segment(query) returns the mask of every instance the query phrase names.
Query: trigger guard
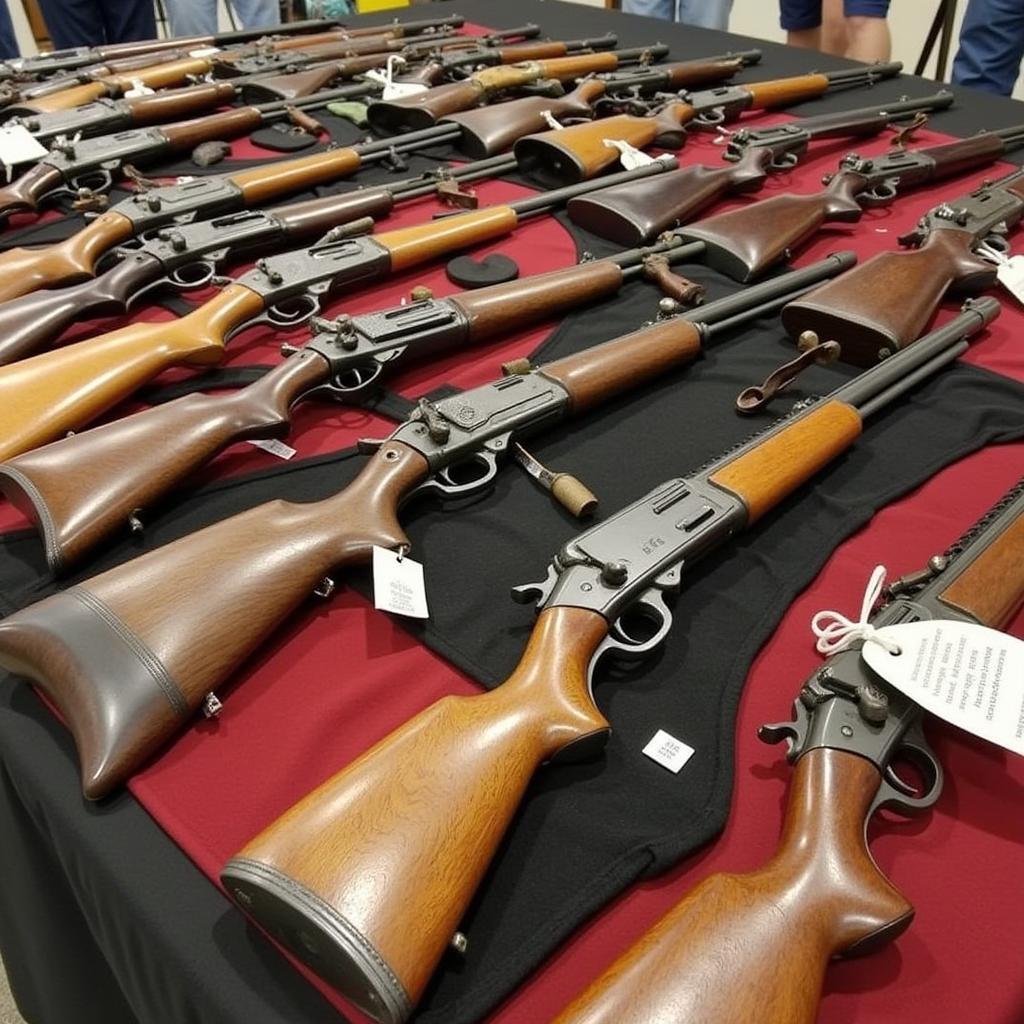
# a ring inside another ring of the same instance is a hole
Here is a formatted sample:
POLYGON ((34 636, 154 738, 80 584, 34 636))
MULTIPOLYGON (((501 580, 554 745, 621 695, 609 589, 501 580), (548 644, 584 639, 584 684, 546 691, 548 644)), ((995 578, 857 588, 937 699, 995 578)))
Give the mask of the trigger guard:
POLYGON ((446 476, 447 468, 439 471, 437 475, 428 480, 410 492, 409 497, 424 493, 432 493, 447 498, 463 497, 475 494, 487 487, 492 483, 498 473, 497 458, 492 452, 475 452, 469 459, 458 464, 465 465, 476 462, 484 467, 484 471, 479 477, 461 484, 456 483, 446 476))
POLYGON ((660 590, 645 592, 627 611, 644 610, 657 617, 659 624, 654 634, 644 641, 633 641, 621 625, 621 616, 614 621, 608 637, 605 642, 608 647, 616 650, 622 657, 637 658, 643 656, 660 646, 672 627, 672 617, 660 590))
POLYGON ((75 177, 68 181, 67 188, 72 194, 76 195, 80 189, 86 189, 92 192, 101 194, 109 192, 113 185, 113 178, 109 171, 98 169, 75 177))
POLYGON ((725 122, 725 114, 723 108, 712 108, 711 110, 705 111, 700 114, 694 119, 693 123, 702 127, 717 127, 725 122))
POLYGON ((169 285, 182 292, 203 288, 212 283, 216 271, 213 264, 202 260, 198 260, 183 265, 170 273, 164 279, 169 285), (193 279, 179 276, 190 268, 202 268, 200 276, 193 279))
POLYGON ((984 240, 984 244, 1003 255, 1010 254, 1011 246, 1009 241, 1004 234, 994 233, 990 233, 984 240))
POLYGON ((940 796, 943 786, 943 774, 941 765, 931 750, 921 741, 910 739, 898 748, 896 756, 901 756, 915 764, 924 779, 925 787, 919 796, 913 795, 916 791, 900 778, 890 764, 884 769, 882 784, 870 809, 868 819, 878 810, 887 809, 905 816, 915 815, 933 806, 940 796))
POLYGON ((793 168, 799 162, 796 153, 788 152, 772 159, 770 166, 773 170, 784 171, 793 168))
POLYGON ((249 323, 261 322, 282 330, 286 330, 307 323, 320 309, 320 303, 317 298, 309 293, 305 293, 288 300, 296 308, 294 313, 287 312, 287 307, 282 308, 276 305, 269 306, 262 315, 249 323))

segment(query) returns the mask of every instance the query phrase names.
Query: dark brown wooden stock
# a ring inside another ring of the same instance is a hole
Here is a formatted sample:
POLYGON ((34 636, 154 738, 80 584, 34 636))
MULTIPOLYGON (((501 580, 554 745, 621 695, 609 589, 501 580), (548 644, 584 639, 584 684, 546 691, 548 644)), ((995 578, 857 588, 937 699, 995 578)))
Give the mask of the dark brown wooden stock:
POLYGON ((687 240, 700 240, 706 243, 706 262, 734 279, 744 282, 757 278, 770 268, 786 260, 827 221, 857 222, 864 212, 855 198, 866 185, 865 177, 852 171, 841 171, 834 176, 825 190, 810 194, 786 194, 765 199, 744 207, 704 219, 686 227, 680 235, 687 240))
POLYGON ((912 921, 913 907, 880 873, 865 844, 865 818, 882 779, 871 762, 848 752, 818 748, 801 757, 795 769, 784 830, 777 853, 765 867, 745 875, 719 874, 705 880, 555 1019, 559 1024, 814 1024, 825 971, 831 957, 864 953, 898 935, 912 921))
POLYGON ((1024 603, 1024 516, 1017 519, 939 595, 943 602, 973 617, 980 622, 998 629, 1008 625, 1024 603))
MULTIPOLYGON (((593 116, 592 102, 606 92, 605 83, 596 78, 584 80, 572 91, 559 98, 528 97, 450 114, 440 121, 457 123, 463 131, 459 148, 468 155, 476 159, 502 152, 510 147, 518 139, 528 135, 542 132, 549 127, 545 112, 559 120, 563 118, 588 118, 593 116)), ((647 184, 646 180, 632 184, 647 184)))
POLYGON ((254 383, 234 393, 217 396, 194 394, 55 442, 0 464, 0 491, 35 523, 43 536, 48 563, 54 571, 63 571, 118 527, 126 528, 130 515, 150 510, 167 491, 232 443, 252 438, 282 437, 288 434, 290 408, 299 396, 329 378, 329 365, 318 353, 306 350, 297 353, 254 383))
POLYGON ((176 149, 190 149, 201 143, 212 139, 229 138, 251 131, 263 124, 263 116, 256 107, 249 106, 235 108, 207 116, 164 126, 161 130, 172 147, 176 149))
POLYGON ((0 219, 18 212, 33 211, 37 210, 39 201, 47 193, 63 184, 63 175, 59 169, 50 163, 44 161, 36 164, 14 179, 10 184, 0 187, 0 219))
POLYGON ((237 91, 235 86, 229 82, 209 82, 201 85, 155 93, 125 100, 131 110, 132 124, 143 125, 164 123, 213 106, 232 101, 237 91))
POLYGON ((957 291, 972 292, 983 290, 995 281, 995 267, 972 254, 973 238, 965 230, 932 230, 921 249, 881 253, 785 306, 781 318, 789 335, 795 339, 805 330, 814 330, 821 340, 839 341, 843 360, 866 367, 912 343, 920 336, 945 293, 955 287, 957 291))
POLYGON ((713 61, 700 60, 660 64, 657 71, 667 76, 667 81, 663 87, 663 91, 676 91, 682 88, 694 88, 715 83, 731 77, 745 66, 741 58, 730 58, 725 60, 713 61))
POLYGON ((99 798, 122 782, 188 721, 188 715, 309 595, 327 573, 340 567, 369 561, 373 544, 393 548, 408 542, 395 516, 401 498, 425 478, 429 469, 422 455, 391 441, 374 454, 353 484, 326 500, 300 504, 274 500, 164 546, 0 621, 0 662, 36 682, 56 702, 76 740, 82 764, 84 793, 90 798, 99 798), (154 697, 133 714, 121 709, 133 699, 131 687, 150 687, 154 697), (118 672, 110 672, 111 659, 118 659, 118 672))
POLYGON ((316 67, 287 74, 270 76, 246 83, 245 98, 263 102, 275 99, 293 99, 311 95, 324 89, 337 78, 341 78, 385 65, 389 55, 377 55, 368 57, 336 61, 316 67), (346 73, 348 68, 357 62, 360 70, 346 73))
POLYGON ((927 151, 934 164, 934 177, 949 177, 975 169, 981 164, 999 159, 1006 150, 1006 144, 998 135, 983 132, 974 136, 944 145, 930 147, 927 151))
POLYGON ((738 455, 710 476, 711 482, 730 491, 743 501, 748 511, 748 522, 752 523, 776 506, 788 495, 854 443, 861 433, 862 421, 854 408, 834 399, 824 403, 759 443, 754 449, 738 455))
MULTIPOLYGON (((584 757, 604 742, 609 726, 588 695, 587 666, 609 626, 599 614, 584 609, 557 607, 542 612, 518 667, 501 688, 469 697, 447 697, 417 716, 293 807, 242 850, 237 860, 264 866, 325 902, 382 960, 408 1003, 415 1006, 456 930, 538 766, 580 744, 577 754, 584 757)), ((275 929, 272 895, 245 887, 243 904, 301 957, 337 983, 339 973, 313 952, 322 938, 314 924, 302 932, 275 929)), ((342 992, 359 1005, 380 1012, 369 995, 370 984, 355 968, 342 992)), ((230 893, 235 891, 230 863, 224 877, 230 893)), ((324 949, 328 961, 337 958, 336 950, 324 949)))
POLYGON ((692 324, 680 318, 658 323, 542 366, 543 373, 559 382, 569 392, 574 413, 582 412, 696 358, 702 349, 700 331, 692 324))
POLYGON ((38 249, 14 248, 0 255, 0 302, 23 295, 36 289, 59 283, 68 283, 93 275, 97 261, 106 251, 133 236, 132 222, 116 212, 107 211, 64 241, 38 249))
POLYGON ((766 167, 771 160, 771 153, 767 149, 750 148, 739 162, 719 165, 693 165, 574 198, 567 205, 569 216, 574 223, 602 237, 627 246, 637 246, 654 240, 663 232, 681 225, 726 194, 756 190, 761 187, 767 175, 766 167))

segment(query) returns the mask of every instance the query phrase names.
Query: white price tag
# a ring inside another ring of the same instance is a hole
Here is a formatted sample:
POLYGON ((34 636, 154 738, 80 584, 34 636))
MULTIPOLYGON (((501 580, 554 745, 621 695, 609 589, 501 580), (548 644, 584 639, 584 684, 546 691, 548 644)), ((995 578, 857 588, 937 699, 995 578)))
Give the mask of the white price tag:
POLYGON ((374 604, 377 609, 414 618, 428 618, 428 613, 422 565, 406 556, 400 558, 397 552, 374 545, 373 550, 373 570, 374 604))
POLYGON ((402 83, 393 81, 396 68, 406 63, 405 59, 397 55, 393 55, 388 58, 385 69, 371 69, 363 76, 383 85, 382 100, 387 101, 395 100, 425 92, 429 88, 426 84, 418 83, 402 83))
POLYGON ((189 51, 188 56, 195 58, 203 58, 215 55, 222 52, 220 48, 213 46, 202 47, 189 51))
POLYGON ((1018 254, 1011 257, 1005 262, 999 265, 997 271, 997 277, 1000 283, 1020 302, 1024 303, 1024 254, 1018 254))
POLYGON ((649 758, 675 774, 679 772, 695 753, 695 749, 663 730, 659 729, 643 749, 642 753, 649 758))
POLYGON ((134 98, 146 95, 153 94, 155 90, 147 86, 139 79, 132 79, 132 87, 124 93, 124 98, 134 98))
POLYGON ((631 170, 654 163, 655 159, 627 142, 613 139, 603 139, 602 143, 607 147, 618 149, 620 163, 627 170, 631 170))
POLYGON ((48 150, 35 139, 24 125, 13 123, 9 123, 0 126, 0 163, 9 168, 27 162, 35 162, 48 155, 48 150))
POLYGON ((984 626, 945 620, 936 620, 883 627, 877 631, 878 637, 896 644, 900 653, 891 653, 879 643, 866 642, 861 653, 864 660, 879 676, 933 714, 973 734, 1019 754, 1024 754, 1024 641, 984 626))
POLYGON ((297 453, 295 449, 276 439, 257 439, 248 441, 250 444, 284 460, 289 460, 294 457, 297 453))

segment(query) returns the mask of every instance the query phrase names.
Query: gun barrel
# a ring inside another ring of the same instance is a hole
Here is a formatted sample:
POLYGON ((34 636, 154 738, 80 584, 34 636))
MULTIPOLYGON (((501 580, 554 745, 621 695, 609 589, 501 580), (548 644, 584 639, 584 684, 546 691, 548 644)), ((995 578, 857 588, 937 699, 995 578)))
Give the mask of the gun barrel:
POLYGON ((834 398, 858 409, 863 419, 887 405, 944 363, 956 358, 967 346, 963 340, 980 330, 997 317, 1001 309, 999 302, 989 296, 967 302, 959 316, 863 373, 833 394, 834 398))
MULTIPOLYGON (((514 170, 517 165, 514 156, 510 154, 503 154, 469 163, 448 168, 444 171, 446 178, 459 181, 473 181, 499 175, 505 172, 514 170)), ((429 173, 395 184, 389 188, 395 199, 408 200, 437 193, 440 181, 444 180, 429 173)), ((458 130, 451 135, 453 140, 458 138, 458 130)))
POLYGON ((257 110, 266 117, 277 113, 284 112, 291 108, 305 109, 319 107, 336 100, 362 96, 378 91, 377 86, 371 82, 345 83, 336 88, 315 93, 309 96, 273 101, 254 105, 257 110))
POLYGON ((706 247, 704 242, 681 243, 674 239, 649 246, 631 249, 603 259, 615 263, 623 269, 622 278, 628 280, 643 273, 643 262, 648 255, 663 254, 673 263, 680 262, 699 257, 704 253, 706 247))
POLYGON ((1024 125, 1019 125, 990 132, 987 133, 997 136, 1002 139, 1008 148, 1013 147, 1024 143, 1024 125))
POLYGON ((829 80, 830 88, 841 86, 853 87, 866 85, 878 80, 898 75, 902 70, 902 62, 895 62, 876 63, 861 67, 819 73, 829 80))

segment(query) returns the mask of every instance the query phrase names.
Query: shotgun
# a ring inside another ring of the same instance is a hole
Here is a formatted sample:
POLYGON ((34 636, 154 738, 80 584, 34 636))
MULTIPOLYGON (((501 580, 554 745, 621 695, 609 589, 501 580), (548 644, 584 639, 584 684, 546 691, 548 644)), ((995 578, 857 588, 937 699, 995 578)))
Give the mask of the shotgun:
POLYGON ((953 94, 942 90, 932 96, 861 108, 840 114, 825 114, 764 128, 742 128, 731 136, 723 154, 726 166, 692 165, 628 189, 607 189, 573 201, 567 208, 571 220, 584 229, 620 244, 639 245, 681 225, 726 195, 759 190, 771 171, 786 171, 797 163, 813 140, 876 135, 911 112, 942 110, 953 102, 953 94))
MULTIPOLYGON (((824 179, 826 187, 817 193, 780 195, 701 220, 680 229, 684 237, 702 240, 708 247, 708 263, 738 281, 753 280, 771 267, 792 257, 792 253, 816 234, 824 223, 859 221, 864 209, 888 205, 907 190, 991 164, 1024 142, 1024 124, 993 132, 983 132, 966 139, 915 150, 897 149, 879 157, 861 158, 856 152, 841 159, 838 170, 824 179)), ((863 296, 873 293, 861 292, 858 308, 864 307, 863 296)))
POLYGON ((909 250, 879 253, 834 287, 821 289, 784 312, 783 323, 793 339, 808 331, 839 342, 846 362, 868 366, 914 342, 934 313, 944 295, 950 291, 977 293, 996 283, 996 264, 980 254, 988 247, 1003 254, 1009 250, 1006 235, 1024 217, 1024 171, 1015 171, 994 182, 986 182, 967 194, 939 203, 922 217, 915 229, 898 240, 909 250))
POLYGON ((329 321, 315 320, 313 339, 256 382, 230 395, 193 394, 60 440, 0 464, 0 489, 13 504, 32 518, 43 537, 49 565, 56 572, 66 572, 97 544, 129 523, 135 531, 141 528, 141 516, 224 448, 238 441, 287 436, 292 407, 307 399, 357 404, 376 393, 381 376, 392 373, 408 360, 429 357, 439 351, 479 344, 616 294, 628 279, 653 275, 652 259, 662 266, 699 258, 703 245, 679 246, 673 241, 441 299, 417 301, 363 315, 329 321))
MULTIPOLYGON (((539 616, 519 665, 498 689, 469 697, 446 697, 411 720, 292 807, 229 861, 220 875, 227 891, 249 914, 307 965, 377 1021, 399 1024, 409 1018, 481 882, 536 770, 545 762, 590 760, 603 748, 611 727, 591 697, 590 681, 600 659, 611 651, 634 659, 657 648, 672 626, 664 595, 679 588, 684 570, 768 513, 856 442, 866 418, 968 345, 962 338, 981 329, 999 310, 994 300, 983 300, 934 338, 928 362, 919 362, 915 348, 788 417, 744 445, 686 477, 672 479, 563 546, 550 564, 545 581, 514 589, 517 599, 538 602, 539 616), (643 615, 652 633, 638 639, 627 625, 629 615, 643 615)), ((55 615, 44 626, 37 615, 32 639, 49 650, 55 615)), ((91 614, 111 612, 90 584, 91 614)), ((573 391, 595 387, 594 377, 580 373, 573 378, 573 391)), ((680 1018, 704 1024, 720 1020, 713 1015, 680 1018)), ((658 1020, 628 1013, 618 1021, 658 1020)), ((130 591, 124 585, 114 599, 123 601, 130 591)), ((735 982, 719 994, 737 993, 735 982)), ((797 971, 802 960, 789 956, 797 971)))
MULTIPOLYGON (((620 150, 602 143, 609 125, 624 133, 618 136, 639 149, 654 142, 673 148, 682 147, 686 137, 685 127, 715 128, 722 123, 739 117, 743 111, 773 109, 815 98, 836 89, 868 86, 881 79, 898 74, 903 65, 893 63, 843 71, 796 76, 790 78, 740 85, 728 85, 686 95, 682 100, 673 96, 658 117, 670 111, 677 128, 667 133, 657 126, 657 118, 624 114, 602 118, 592 124, 575 125, 541 139, 522 139, 516 145, 516 153, 525 171, 559 182, 577 180, 580 175, 588 176, 618 159, 620 150)), ((649 101, 634 102, 635 106, 643 107, 664 102, 665 97, 656 95, 649 101)))
POLYGON ((134 194, 92 220, 77 232, 60 242, 35 248, 12 248, 0 254, 0 303, 46 286, 61 285, 95 275, 98 260, 117 246, 155 229, 260 205, 288 193, 328 183, 355 173, 361 166, 391 158, 393 154, 457 140, 459 132, 456 126, 442 126, 398 140, 375 141, 270 163, 224 175, 211 175, 134 194))
MULTIPOLYGON (((505 204, 481 208, 445 218, 379 234, 337 237, 333 232, 310 247, 260 259, 254 269, 229 282, 216 296, 174 322, 138 323, 0 368, 0 460, 4 460, 84 426, 170 366, 206 367, 221 362, 228 338, 261 322, 282 329, 297 326, 318 311, 325 295, 343 288, 363 287, 395 273, 511 233, 524 220, 547 212, 597 183, 588 182, 505 204)), ((614 177, 621 181, 665 170, 676 162, 661 161, 614 177)), ((495 168, 476 165, 476 174, 490 177, 495 168)), ((507 168, 510 157, 481 162, 507 168)), ((436 182, 421 187, 420 195, 435 192, 436 182)))
MULTIPOLYGON (((609 1024, 640 1020, 662 1024, 713 1021, 717 1024, 814 1024, 826 968, 831 958, 868 953, 900 934, 912 922, 914 907, 878 870, 865 843, 868 825, 875 812, 884 808, 908 815, 925 810, 939 798, 943 782, 942 767, 922 732, 923 709, 877 676, 860 658, 861 640, 831 657, 800 689, 792 722, 762 727, 759 734, 767 743, 786 740, 794 774, 780 845, 767 865, 746 874, 715 874, 701 883, 557 1017, 556 1024, 609 1024), (894 769, 900 759, 915 764, 923 783, 911 787, 894 769)), ((876 627, 937 619, 1004 627, 1024 601, 1024 481, 926 569, 893 584, 871 623, 876 627)))
MULTIPOLYGON (((0 186, 0 222, 16 213, 39 212, 41 205, 63 195, 94 197, 110 191, 126 165, 153 163, 211 140, 229 138, 248 133, 264 125, 289 117, 292 109, 315 110, 337 100, 363 96, 375 89, 371 83, 332 89, 307 97, 239 107, 167 125, 126 129, 116 134, 76 140, 64 138, 53 143, 50 153, 5 186, 0 186)), ((226 100, 234 97, 235 88, 228 84, 226 100)))
POLYGON ((409 545, 397 517, 399 506, 417 490, 459 497, 488 487, 513 440, 609 401, 691 360, 704 333, 777 309, 790 294, 840 270, 852 257, 840 255, 575 355, 435 403, 422 400, 412 416, 386 440, 369 444, 377 449, 351 484, 325 500, 306 503, 270 502, 164 546, 0 621, 0 664, 35 681, 57 703, 78 745, 85 794, 92 800, 110 792, 183 727, 200 705, 212 711, 218 704, 211 695, 314 589, 330 592, 324 575, 369 562, 374 544, 391 549, 409 545))
MULTIPOLYGON (((127 59, 146 54, 156 54, 168 50, 214 46, 221 47, 260 39, 272 42, 287 36, 297 36, 335 28, 339 23, 333 19, 297 21, 275 26, 269 36, 265 26, 210 35, 147 40, 95 47, 80 47, 43 53, 35 56, 8 60, 0 64, 0 77, 22 79, 42 78, 63 71, 69 71, 112 60, 127 59)), ((364 35, 379 35, 389 31, 400 33, 411 29, 422 31, 444 24, 460 28, 465 21, 457 16, 450 18, 350 29, 345 30, 353 37, 364 35)))

